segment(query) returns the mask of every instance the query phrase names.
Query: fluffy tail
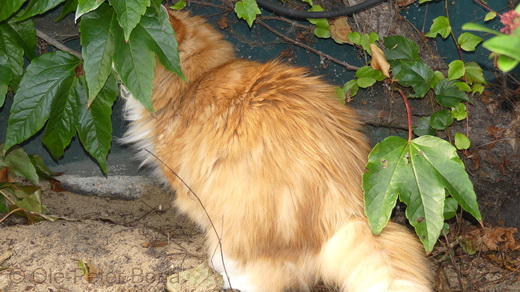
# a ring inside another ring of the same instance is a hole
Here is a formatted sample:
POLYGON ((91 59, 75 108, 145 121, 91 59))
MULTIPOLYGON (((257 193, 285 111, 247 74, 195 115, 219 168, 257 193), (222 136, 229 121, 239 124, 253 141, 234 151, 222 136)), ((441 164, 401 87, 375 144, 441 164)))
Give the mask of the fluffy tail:
POLYGON ((338 230, 333 237, 329 239, 323 247, 320 256, 320 261, 322 277, 326 284, 338 286, 341 291, 356 292, 384 292, 393 291, 420 292, 433 291, 430 287, 430 272, 427 266, 423 248, 415 238, 404 227, 390 222, 379 236, 373 235, 365 219, 356 219, 351 221, 338 230))

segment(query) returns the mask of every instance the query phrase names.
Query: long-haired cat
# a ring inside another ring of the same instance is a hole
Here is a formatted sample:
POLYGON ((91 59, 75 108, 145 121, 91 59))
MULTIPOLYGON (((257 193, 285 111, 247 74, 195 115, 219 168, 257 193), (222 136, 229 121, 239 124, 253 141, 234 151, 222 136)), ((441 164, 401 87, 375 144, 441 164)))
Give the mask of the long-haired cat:
POLYGON ((160 65, 155 68, 153 103, 156 112, 154 117, 134 98, 127 99, 126 110, 131 126, 124 139, 136 146, 142 159, 155 167, 160 175, 176 192, 176 206, 200 225, 206 232, 209 260, 213 267, 223 274, 227 286, 244 291, 274 292, 287 290, 308 291, 319 281, 343 291, 430 291, 429 273, 421 245, 404 227, 391 222, 378 237, 370 231, 364 211, 361 179, 369 148, 354 111, 335 100, 335 88, 316 77, 309 76, 308 71, 275 61, 264 64, 236 58, 231 44, 224 40, 222 35, 199 17, 192 17, 187 13, 170 11, 170 21, 176 33, 183 72, 187 78, 187 83, 160 65), (169 168, 175 171, 191 188, 200 200, 177 178, 169 168), (205 210, 211 218, 218 235, 212 227, 205 210), (222 244, 222 257, 218 247, 222 244), (149 151, 163 162, 150 155, 149 151))

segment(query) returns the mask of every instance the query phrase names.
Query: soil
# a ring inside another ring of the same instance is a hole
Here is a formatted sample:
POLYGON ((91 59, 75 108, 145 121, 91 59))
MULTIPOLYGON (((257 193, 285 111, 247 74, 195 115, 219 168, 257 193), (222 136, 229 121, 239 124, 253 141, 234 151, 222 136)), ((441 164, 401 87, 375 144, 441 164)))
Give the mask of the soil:
MULTIPOLYGON (((207 267, 203 234, 189 219, 177 213, 171 205, 173 195, 167 192, 151 192, 136 200, 122 200, 80 195, 66 191, 54 192, 45 184, 42 202, 58 220, 27 225, 24 218, 13 215, 0 224, 0 291, 166 291, 169 283, 171 291, 219 291, 218 287, 222 284, 220 276, 207 267), (81 267, 80 262, 89 269, 87 274, 81 267)), ((458 244, 465 235, 463 231, 460 237, 454 241, 447 235, 448 247, 441 241, 430 257, 435 275, 436 291, 520 291, 520 254, 516 252, 487 251, 477 250, 476 255, 467 255, 458 244)), ((462 220, 459 227, 463 230, 472 230, 471 225, 462 220)), ((329 291, 318 285, 314 291, 329 291)), ((508 246, 501 245, 506 251, 508 246)))

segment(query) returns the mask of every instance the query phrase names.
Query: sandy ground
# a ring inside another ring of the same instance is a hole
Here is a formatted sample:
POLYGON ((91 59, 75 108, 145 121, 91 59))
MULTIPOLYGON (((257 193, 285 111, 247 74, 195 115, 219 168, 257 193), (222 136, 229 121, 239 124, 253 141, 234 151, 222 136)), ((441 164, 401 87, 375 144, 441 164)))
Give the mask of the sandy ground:
MULTIPOLYGON (((71 192, 55 192, 44 186, 43 202, 52 214, 64 218, 54 221, 45 221, 27 226, 23 218, 13 216, 0 225, 0 292, 18 291, 166 291, 169 284, 170 291, 217 291, 222 279, 205 265, 204 235, 189 219, 176 213, 171 206, 172 195, 155 188, 137 200, 121 200, 79 195, 71 192), (87 275, 78 263, 82 263, 89 268, 87 275)), ((438 253, 431 258, 436 275, 435 283, 437 291, 520 291, 518 267, 519 260, 518 253, 482 253, 471 256, 454 250, 455 257, 443 256, 438 253), (508 267, 499 263, 509 262, 508 267)), ((320 286, 314 291, 328 291, 320 286)))

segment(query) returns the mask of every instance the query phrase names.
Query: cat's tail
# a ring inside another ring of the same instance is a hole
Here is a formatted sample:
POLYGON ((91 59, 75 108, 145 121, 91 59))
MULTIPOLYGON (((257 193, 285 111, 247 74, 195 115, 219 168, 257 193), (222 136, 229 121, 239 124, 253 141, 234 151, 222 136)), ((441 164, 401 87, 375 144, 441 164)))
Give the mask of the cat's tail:
POLYGON ((424 250, 412 234, 402 226, 390 222, 378 236, 373 235, 365 219, 355 219, 350 221, 337 231, 324 245, 320 254, 320 269, 322 278, 326 284, 338 286, 341 291, 356 292, 386 292, 390 291, 422 292, 433 291, 430 287, 430 274, 424 254, 424 250))

